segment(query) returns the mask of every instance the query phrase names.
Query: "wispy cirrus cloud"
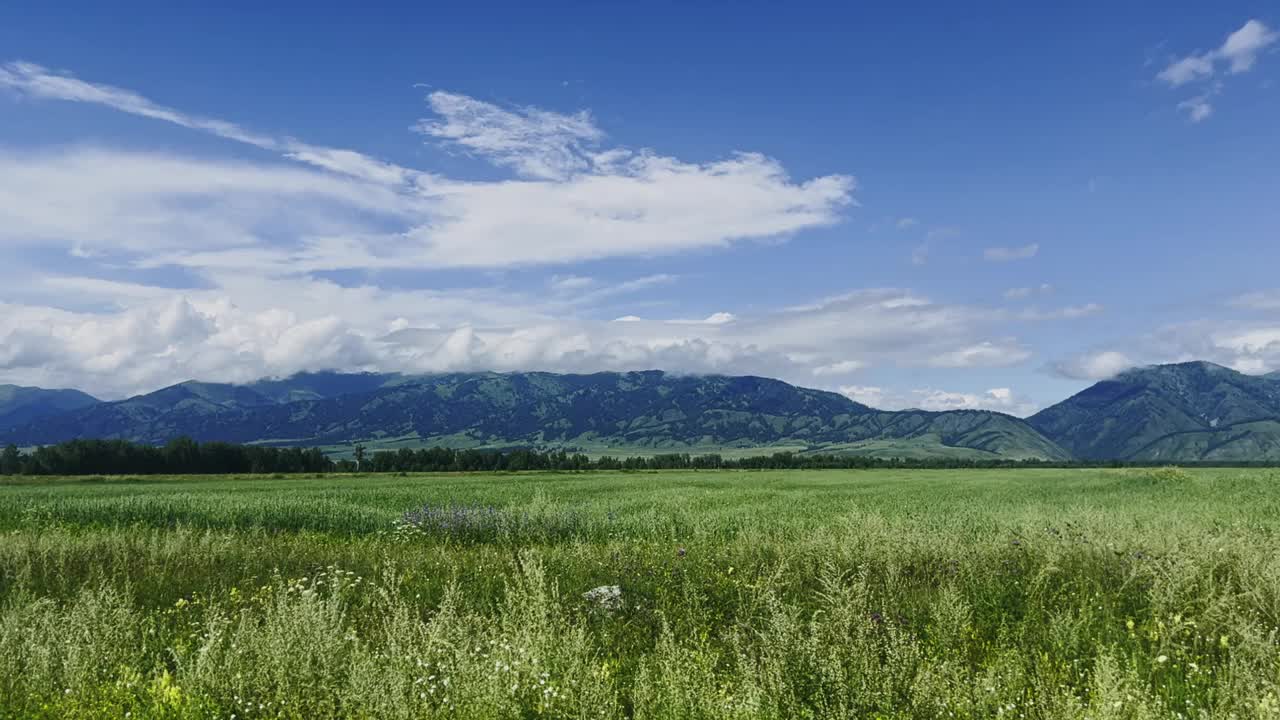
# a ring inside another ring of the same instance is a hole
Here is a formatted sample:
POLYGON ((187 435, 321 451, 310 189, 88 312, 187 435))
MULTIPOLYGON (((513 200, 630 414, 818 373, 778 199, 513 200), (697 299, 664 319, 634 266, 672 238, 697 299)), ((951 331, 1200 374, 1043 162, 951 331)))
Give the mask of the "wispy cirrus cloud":
MULTIPOLYGON (((596 152, 588 146, 604 137, 585 112, 568 115, 531 108, 509 109, 454 93, 433 92, 427 99, 436 117, 421 121, 417 127, 430 137, 463 147, 516 172, 521 179, 486 181, 446 178, 388 163, 351 150, 310 145, 293 139, 252 132, 232 122, 184 113, 117 86, 92 83, 30 63, 14 62, 0 66, 0 85, 27 98, 89 103, 211 134, 279 154, 284 159, 347 177, 346 193, 358 199, 374 192, 399 196, 386 204, 397 222, 351 216, 321 232, 264 235, 253 222, 247 227, 228 227, 237 217, 218 208, 227 196, 256 193, 255 204, 287 225, 298 219, 305 224, 312 208, 239 183, 213 183, 202 201, 194 190, 183 195, 183 203, 166 203, 163 187, 137 187, 149 177, 159 182, 174 163, 186 165, 189 174, 218 175, 225 163, 200 171, 201 160, 115 150, 115 158, 132 163, 137 184, 114 188, 112 175, 80 173, 74 163, 93 163, 92 149, 24 157, 24 170, 50 177, 62 169, 81 187, 97 179, 115 207, 147 204, 151 223, 157 230, 195 224, 223 226, 222 236, 240 239, 230 251, 201 242, 194 249, 150 257, 148 261, 191 267, 248 265, 305 271, 399 267, 493 267, 566 263, 609 257, 670 254, 698 248, 723 247, 736 241, 777 237, 840 221, 842 209, 852 203, 853 178, 834 174, 795 183, 778 162, 759 153, 740 153, 718 161, 692 163, 652 152, 613 147, 596 152)), ((106 227, 107 235, 124 236, 108 225, 127 216, 93 217, 101 202, 77 211, 81 227, 106 227)), ((264 179, 288 173, 288 165, 242 162, 242 176, 256 169, 264 179)), ((10 202, 15 205, 40 204, 49 198, 18 187, 10 202)), ((70 239, 89 246, 103 241, 95 234, 70 239)))
POLYGON ((1012 338, 1004 338, 998 341, 986 341, 937 354, 929 359, 928 364, 935 367, 955 368, 1011 366, 1023 362, 1031 356, 1030 350, 1020 345, 1012 338))
POLYGON ((983 258, 990 262, 1007 262, 1034 258, 1039 252, 1041 246, 1037 243, 1031 243, 1023 246, 1011 247, 992 247, 984 249, 983 258))
POLYGON ((68 73, 53 71, 34 63, 15 61, 0 65, 0 87, 33 99, 78 102, 104 106, 129 114, 170 123, 262 149, 280 153, 291 159, 335 172, 377 182, 398 184, 410 181, 421 174, 350 150, 311 145, 289 138, 253 132, 229 121, 187 113, 156 103, 137 93, 110 85, 83 81, 68 73))
POLYGON ((426 98, 436 117, 421 120, 415 126, 415 130, 431 138, 444 141, 492 161, 498 165, 512 168, 522 176, 538 179, 561 180, 612 161, 612 155, 593 153, 590 149, 606 136, 586 111, 564 114, 531 107, 509 109, 460 94, 435 90, 426 98))
POLYGON ((1053 286, 1047 283, 1043 283, 1037 286, 1033 286, 1010 288, 1003 293, 1004 298, 1008 300, 1022 300, 1043 295, 1047 295, 1053 292, 1053 286))
POLYGON ((1250 292, 1233 298, 1227 303, 1233 307, 1258 311, 1280 311, 1280 289, 1250 292))

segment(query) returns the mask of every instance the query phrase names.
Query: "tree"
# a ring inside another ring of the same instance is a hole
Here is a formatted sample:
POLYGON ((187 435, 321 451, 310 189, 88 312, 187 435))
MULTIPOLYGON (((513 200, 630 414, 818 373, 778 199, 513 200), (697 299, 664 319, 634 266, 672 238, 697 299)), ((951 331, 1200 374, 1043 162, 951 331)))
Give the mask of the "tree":
POLYGON ((0 454, 0 475, 13 475, 18 474, 21 470, 21 454, 15 444, 8 444, 0 454))
POLYGON ((357 443, 354 447, 354 455, 356 463, 356 469, 358 473, 363 470, 363 461, 365 457, 366 451, 363 444, 357 443))

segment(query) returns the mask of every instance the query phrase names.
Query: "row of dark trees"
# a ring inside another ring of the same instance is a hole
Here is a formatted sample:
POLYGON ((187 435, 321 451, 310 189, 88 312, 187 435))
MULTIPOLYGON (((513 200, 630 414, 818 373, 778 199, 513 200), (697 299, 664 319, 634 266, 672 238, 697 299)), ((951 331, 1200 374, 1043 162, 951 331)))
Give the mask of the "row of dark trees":
POLYGON ((139 444, 121 440, 76 440, 38 448, 26 454, 11 445, 0 451, 0 475, 88 475, 157 474, 200 474, 333 472, 336 464, 318 448, 282 448, 238 445, 218 442, 197 443, 189 438, 178 438, 162 446, 139 444))
MULTIPOLYGON (((528 471, 753 469, 920 469, 1050 467, 1080 467, 1085 463, 947 458, 919 459, 879 458, 849 455, 780 453, 742 458, 725 458, 717 454, 694 455, 683 453, 621 458, 606 456, 593 459, 585 454, 527 449, 487 450, 441 448, 405 449, 367 454, 362 446, 356 446, 355 459, 333 459, 318 448, 282 448, 211 442, 200 443, 188 438, 178 438, 160 447, 119 440, 78 440, 42 447, 26 453, 11 445, 0 451, 0 475, 234 474, 274 473, 528 471)), ((1150 465, 1154 463, 1103 462, 1090 465, 1114 467, 1150 465)), ((1243 467, 1259 464, 1235 463, 1243 467)))

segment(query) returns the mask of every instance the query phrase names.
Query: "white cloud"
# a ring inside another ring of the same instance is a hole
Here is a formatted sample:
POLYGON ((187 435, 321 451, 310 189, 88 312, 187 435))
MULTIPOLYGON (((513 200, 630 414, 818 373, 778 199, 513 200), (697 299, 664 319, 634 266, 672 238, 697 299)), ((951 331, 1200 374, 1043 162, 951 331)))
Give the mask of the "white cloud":
POLYGON ((1177 87, 1198 79, 1210 77, 1214 74, 1213 59, 1211 55, 1193 55, 1176 60, 1159 73, 1157 77, 1172 86, 1177 87))
POLYGON ((1215 344, 1219 347, 1233 352, 1241 356, 1261 360, 1256 356, 1280 354, 1280 327, 1257 327, 1241 330, 1224 332, 1214 336, 1215 344))
POLYGON ((1104 307, 1096 302, 1075 306, 1066 306, 1055 309, 1042 311, 1036 308, 1029 308, 1019 313, 1018 317, 1024 320, 1035 321, 1065 319, 1075 319, 1087 317, 1098 314, 1104 311, 1104 307))
POLYGON ((18 169, 47 181, 32 188, 12 179, 16 191, 3 202, 28 216, 44 207, 51 236, 87 249, 134 235, 146 223, 149 238, 171 238, 145 260, 151 265, 239 268, 268 265, 298 272, 337 269, 484 267, 567 263, 610 257, 665 254, 726 245, 739 240, 774 238, 839 221, 842 209, 852 202, 853 178, 836 174, 794 183, 777 161, 756 153, 740 153, 721 160, 694 164, 653 152, 614 148, 592 153, 585 146, 604 138, 586 114, 565 115, 529 108, 511 111, 457 94, 435 92, 428 98, 439 118, 418 124, 427 134, 462 146, 530 179, 475 182, 444 178, 390 164, 349 150, 322 147, 248 131, 233 123, 179 112, 127 90, 87 82, 28 63, 0 65, 0 85, 30 98, 91 103, 205 132, 270 151, 325 172, 267 163, 217 163, 195 158, 77 148, 25 154, 18 169), (326 184, 322 217, 316 220, 317 207, 298 202, 296 187, 326 184), (200 185, 170 188, 163 183, 175 166, 200 185), (88 172, 84 166, 108 157, 131 171, 88 172), (263 224, 289 227, 288 239, 264 238, 263 224), (380 215, 371 218, 350 209, 364 209, 375 195, 380 215), (190 250, 176 249, 174 239, 193 234, 190 250))
POLYGON ((1275 42, 1280 36, 1258 20, 1251 19, 1236 31, 1230 34, 1216 53, 1229 63, 1229 68, 1232 73, 1242 73, 1251 69, 1262 50, 1275 42))
POLYGON ((988 261, 997 262, 1006 262, 1033 258, 1038 254, 1040 247, 1038 243, 1032 243, 1024 246, 1014 247, 993 247, 984 249, 984 259, 988 261))
POLYGON ((421 120, 414 128, 428 137, 447 141, 492 161, 498 165, 512 168, 525 177, 540 179, 563 180, 573 175, 591 170, 593 165, 604 164, 620 159, 607 154, 593 155, 586 149, 601 141, 605 135, 594 123, 589 112, 583 111, 570 115, 529 107, 508 110, 493 104, 455 93, 435 91, 426 98, 437 118, 421 120))
POLYGON ((1277 40, 1280 36, 1258 20, 1250 19, 1239 29, 1231 33, 1218 49, 1202 53, 1196 53, 1174 60, 1157 75, 1159 79, 1173 87, 1178 87, 1188 83, 1213 77, 1217 73, 1219 63, 1225 64, 1229 72, 1235 74, 1246 72, 1253 68, 1260 53, 1277 40))
POLYGON ((1246 294, 1228 301, 1227 307, 1256 311, 1255 315, 1243 318, 1215 317, 1177 322, 1129 338, 1105 350, 1073 356, 1055 364, 1050 368, 1055 374, 1073 379, 1096 380, 1109 378, 1130 367, 1193 361, 1208 361, 1232 368, 1244 373, 1258 374, 1280 371, 1280 323, 1274 315, 1280 308, 1280 295, 1271 290, 1246 294))
POLYGON ((890 392, 884 388, 876 386, 845 385, 839 388, 839 392, 843 394, 856 402, 878 409, 889 409, 886 405, 886 400, 890 397, 890 392))
POLYGON ((1021 300, 1030 298, 1039 295, 1047 295, 1053 292, 1052 284, 1044 283, 1038 286, 1011 288, 1004 292, 1004 297, 1009 300, 1021 300))
POLYGON ((0 215, 15 219, 0 235, 1 243, 52 241, 99 252, 122 250, 137 252, 137 264, 240 268, 277 267, 282 273, 340 269, 482 267, 567 263, 607 257, 670 254, 697 248, 726 246, 735 240, 774 237, 837 221, 837 209, 848 200, 848 181, 833 176, 792 185, 776 162, 753 154, 706 165, 690 165, 668 158, 638 158, 631 175, 588 175, 565 183, 511 182, 437 184, 435 194, 408 193, 380 184, 278 163, 227 162, 126 151, 75 147, 61 150, 20 153, 0 151, 0 215))
POLYGON ((929 247, 927 243, 916 246, 911 253, 911 261, 913 265, 920 266, 927 264, 929 255, 929 247))
POLYGON ((1229 304, 1235 307, 1260 311, 1280 311, 1280 290, 1266 290, 1245 294, 1232 299, 1229 304))
POLYGON ((812 374, 819 377, 845 375, 853 373, 866 367, 865 363, 855 360, 844 360, 836 362, 818 366, 812 369, 812 374))
POLYGON ((569 275, 563 276, 557 275, 552 277, 549 285, 554 291, 562 293, 581 291, 593 286, 597 283, 594 278, 574 275, 569 275))
POLYGON ((737 319, 736 316, 731 313, 725 312, 717 312, 710 315, 701 321, 702 323, 707 324, 721 325, 733 322, 737 319))
POLYGON ((724 247, 736 240, 771 238, 838 221, 838 210, 850 201, 851 179, 833 175, 793 184, 777 162, 758 154, 742 154, 730 159, 704 164, 692 164, 657 155, 637 154, 611 172, 582 174, 563 182, 460 183, 435 194, 434 223, 411 230, 406 239, 421 243, 423 264, 472 267, 570 262, 616 256, 668 254, 697 248, 724 247))
POLYGON ((917 390, 912 393, 919 399, 919 408, 927 410, 935 411, 958 410, 989 410, 1023 416, 1031 414, 1038 409, 1036 405, 1015 395, 1010 388, 993 388, 981 393, 968 393, 931 389, 917 390))
POLYGON ((234 159, 77 144, 17 151, 0 148, 0 245, 11 259, 0 317, 0 376, 30 384, 81 387, 113 397, 188 379, 238 381, 323 367, 414 372, 481 369, 583 371, 661 368, 686 372, 755 373, 803 382, 875 366, 1003 366, 1028 356, 1017 340, 998 330, 1012 316, 999 308, 941 303, 904 289, 859 290, 786 309, 692 315, 670 307, 656 320, 627 314, 610 323, 589 317, 603 300, 677 283, 674 274, 650 274, 613 282, 570 266, 586 259, 641 257, 725 246, 740 240, 775 238, 835 222, 852 199, 853 179, 840 174, 795 181, 776 160, 746 152, 713 162, 690 162, 649 151, 608 148, 589 115, 501 108, 453 94, 435 97, 439 120, 427 122, 424 132, 517 173, 508 179, 460 180, 404 168, 348 150, 314 146, 168 108, 130 91, 89 83, 32 65, 8 64, 0 83, 25 98, 89 103, 207 133, 271 153, 271 158, 234 159), (486 286, 443 290, 380 288, 378 271, 437 271, 461 267, 492 269, 534 264, 563 266, 535 291, 515 292, 490 275, 486 286), (77 263, 52 273, 28 258, 34 251, 75 254, 77 263), (316 277, 328 270, 367 270, 345 285, 316 277), (123 279, 163 276, 178 288, 123 279))
POLYGON ((613 297, 636 293, 653 288, 673 284, 679 279, 677 275, 662 273, 639 277, 606 286, 601 286, 594 280, 589 284, 581 287, 587 291, 571 298, 571 302, 577 305, 594 305, 613 297))
POLYGON ((332 238, 373 230, 363 223, 400 223, 425 211, 426 203, 383 186, 292 165, 221 161, 79 146, 66 149, 12 152, 0 147, 0 246, 49 246, 64 242, 82 255, 125 255, 137 265, 156 265, 166 261, 196 266, 203 257, 213 264, 238 264, 253 269, 273 264, 299 271, 320 267, 373 265, 354 240, 339 244, 332 238), (287 229, 292 248, 273 247, 264 233, 277 234, 275 228, 287 229))
POLYGON ((897 220, 895 224, 896 228, 900 230, 910 229, 911 228, 919 225, 919 220, 911 217, 905 217, 897 220))
POLYGON ((186 113, 161 105, 131 91, 109 85, 84 82, 68 73, 59 73, 29 62, 16 61, 0 65, 0 86, 30 98, 97 104, 130 114, 171 123, 263 149, 283 153, 286 157, 332 171, 375 182, 392 183, 410 182, 423 177, 420 173, 377 160, 353 151, 311 145, 294 140, 252 132, 230 122, 186 113))
POLYGON ((1198 123, 1207 119, 1212 115, 1213 109, 1212 105, 1209 101, 1210 95, 1204 94, 1179 102, 1177 108, 1186 112, 1191 122, 1198 123))
MULTIPOLYGON (((1195 53, 1173 60, 1156 75, 1158 79, 1174 89, 1192 83, 1210 81, 1217 77, 1222 66, 1228 74, 1240 74, 1252 69, 1261 53, 1280 38, 1278 34, 1256 19, 1250 19, 1242 27, 1228 35, 1220 47, 1206 52, 1195 53)), ((1206 91, 1178 103, 1177 108, 1185 112, 1193 123, 1199 123, 1209 118, 1214 111, 1210 99, 1221 91, 1221 84, 1215 81, 1206 91)))
POLYGON ((1126 355, 1117 351, 1109 350, 1082 354, 1057 363, 1054 367, 1055 372, 1061 376, 1072 379, 1097 381, 1111 378, 1136 364, 1126 355))
POLYGON ((659 368, 682 372, 747 373, 778 377, 803 384, 867 366, 929 366, 929 358, 953 354, 965 366, 1007 365, 1019 351, 1009 340, 984 343, 974 340, 1002 318, 998 311, 977 307, 940 305, 903 291, 859 291, 799 308, 744 316, 716 313, 695 322, 623 316, 612 322, 590 320, 565 311, 564 300, 523 295, 504 288, 393 290, 368 286, 346 287, 314 278, 264 277, 237 271, 208 274, 209 288, 180 291, 66 275, 10 290, 13 296, 73 296, 100 309, 75 311, 13 301, 0 307, 0 377, 26 384, 82 387, 110 397, 144 391, 189 378, 232 382, 325 368, 418 372, 495 369, 576 372, 659 368))
POLYGON ((971 367, 995 367, 1015 365, 1024 361, 1031 356, 1031 352, 1011 339, 1005 339, 998 342, 987 341, 937 354, 929 360, 929 364, 936 367, 960 368, 971 367))
POLYGON ((978 393, 957 392, 930 388, 917 389, 904 393, 898 393, 876 386, 845 385, 840 387, 839 391, 854 401, 879 409, 888 410, 919 409, 929 411, 970 410, 989 410, 1024 417, 1039 409, 1036 404, 1018 395, 1009 388, 994 388, 978 393))

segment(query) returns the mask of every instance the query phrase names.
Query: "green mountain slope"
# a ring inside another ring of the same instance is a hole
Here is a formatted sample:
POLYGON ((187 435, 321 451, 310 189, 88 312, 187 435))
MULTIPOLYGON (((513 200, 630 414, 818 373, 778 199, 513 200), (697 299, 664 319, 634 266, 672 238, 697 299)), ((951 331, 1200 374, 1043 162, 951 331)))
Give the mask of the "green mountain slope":
POLYGON ((787 445, 859 452, 889 448, 896 455, 1066 459, 1066 453, 1018 418, 991 412, 879 412, 838 394, 795 387, 779 381, 755 377, 690 377, 653 371, 583 375, 470 373, 424 376, 314 374, 241 386, 186 383, 137 398, 70 413, 13 432, 8 439, 21 444, 42 444, 80 437, 115 437, 144 442, 162 442, 183 434, 202 440, 314 445, 401 439, 408 443, 462 446, 534 445, 679 451, 692 448, 787 445))
POLYGON ((1178 461, 1255 461, 1280 460, 1280 382, 1274 377, 1249 376, 1205 361, 1138 368, 1096 384, 1078 394, 1027 419, 1031 425, 1059 445, 1082 459, 1106 459, 1178 461))
POLYGON ((99 402, 96 398, 77 390, 53 390, 12 385, 0 385, 0 430, 28 424, 40 419, 93 405, 99 402))

